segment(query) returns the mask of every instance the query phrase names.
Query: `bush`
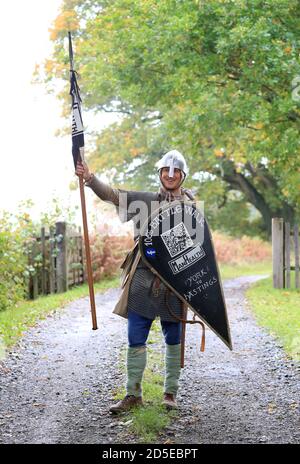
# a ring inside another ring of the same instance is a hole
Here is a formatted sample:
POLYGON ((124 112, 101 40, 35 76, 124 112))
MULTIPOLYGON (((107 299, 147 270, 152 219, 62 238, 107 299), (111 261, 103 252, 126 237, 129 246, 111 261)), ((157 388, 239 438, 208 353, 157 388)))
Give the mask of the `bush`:
POLYGON ((245 263, 256 263, 270 260, 272 255, 272 251, 270 243, 266 242, 259 238, 244 236, 240 239, 229 236, 216 231, 212 233, 214 245, 218 261, 217 262, 235 265, 245 263))
POLYGON ((110 277, 116 274, 119 270, 120 265, 129 249, 133 246, 133 240, 131 235, 118 236, 114 236, 106 234, 100 234, 93 231, 90 235, 90 240, 91 256, 93 271, 93 277, 95 282, 100 281, 102 277, 110 277))
POLYGON ((28 294, 29 280, 31 275, 35 274, 41 265, 41 254, 37 255, 29 260, 32 251, 32 247, 36 242, 35 238, 42 225, 52 226, 65 210, 70 222, 75 213, 69 208, 63 208, 59 203, 58 198, 53 198, 52 203, 42 215, 39 223, 33 222, 29 213, 33 205, 32 200, 26 200, 20 203, 15 214, 5 211, 0 211, 0 311, 13 307, 19 301, 25 298, 28 294))
POLYGON ((27 257, 24 253, 24 233, 21 232, 20 224, 14 227, 12 223, 12 215, 4 212, 0 218, 0 312, 16 304, 20 300, 24 298, 26 285, 28 274, 28 266, 27 257))

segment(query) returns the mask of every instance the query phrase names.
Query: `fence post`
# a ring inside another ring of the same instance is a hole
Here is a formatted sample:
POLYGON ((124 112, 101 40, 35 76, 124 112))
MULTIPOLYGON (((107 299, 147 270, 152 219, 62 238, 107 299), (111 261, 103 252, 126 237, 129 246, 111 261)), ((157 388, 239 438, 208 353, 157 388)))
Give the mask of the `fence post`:
POLYGON ((67 253, 67 236, 66 238, 67 230, 67 224, 64 222, 56 222, 56 236, 60 236, 60 240, 57 240, 57 244, 58 254, 56 260, 56 273, 57 289, 57 293, 63 292, 67 291, 68 287, 68 276, 67 253))
POLYGON ((45 227, 41 227, 41 249, 42 259, 41 278, 41 291, 43 295, 47 293, 46 290, 46 251, 45 232, 45 227))
POLYGON ((56 293, 55 292, 55 264, 54 251, 55 247, 54 242, 55 235, 54 234, 54 227, 50 225, 49 232, 49 240, 50 244, 49 245, 49 288, 50 294, 56 293))
POLYGON ((285 250, 285 265, 286 279, 285 284, 286 282, 285 288, 290 288, 291 279, 290 278, 291 274, 290 257, 290 253, 291 249, 290 244, 290 223, 286 222, 284 225, 285 229, 284 230, 284 238, 285 242, 284 246, 285 250))
POLYGON ((272 218, 272 250, 273 272, 273 288, 283 288, 284 284, 284 252, 283 254, 284 248, 284 224, 282 218, 272 218))
POLYGON ((35 268, 35 273, 30 276, 29 283, 29 298, 33 300, 37 298, 38 294, 38 280, 37 271, 35 267, 36 245, 36 237, 34 237, 31 249, 29 255, 29 264, 33 267, 35 268))

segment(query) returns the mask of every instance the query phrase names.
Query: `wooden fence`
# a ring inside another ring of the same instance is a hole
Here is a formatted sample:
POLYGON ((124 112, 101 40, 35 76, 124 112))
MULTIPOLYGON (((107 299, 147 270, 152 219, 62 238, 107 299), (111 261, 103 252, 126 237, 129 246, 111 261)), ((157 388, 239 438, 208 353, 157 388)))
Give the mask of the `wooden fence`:
POLYGON ((300 288, 299 257, 299 226, 295 225, 291 228, 290 224, 286 222, 281 218, 272 218, 272 244, 273 266, 273 288, 291 288, 294 282, 295 288, 300 288), (293 280, 291 277, 291 271, 294 272, 293 280))
POLYGON ((29 297, 35 299, 39 295, 64 292, 74 285, 81 284, 85 281, 83 254, 83 241, 80 228, 77 230, 72 229, 64 222, 57 222, 55 226, 50 228, 47 232, 44 226, 41 229, 40 235, 34 238, 31 252, 29 262, 31 266, 35 271, 30 279, 29 286, 29 297))

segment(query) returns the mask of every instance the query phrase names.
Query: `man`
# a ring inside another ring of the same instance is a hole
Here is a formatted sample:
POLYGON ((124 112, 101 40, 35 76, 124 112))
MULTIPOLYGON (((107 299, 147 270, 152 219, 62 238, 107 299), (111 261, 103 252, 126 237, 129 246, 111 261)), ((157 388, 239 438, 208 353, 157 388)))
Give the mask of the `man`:
MULTIPOLYGON (((181 324, 178 320, 182 315, 182 302, 173 294, 169 294, 169 304, 172 308, 172 315, 166 305, 165 296, 166 287, 149 269, 144 263, 140 256, 136 245, 129 257, 129 264, 125 278, 127 289, 125 304, 122 311, 113 310, 118 314, 128 318, 127 382, 125 398, 109 409, 113 413, 119 413, 143 404, 142 399, 142 379, 147 360, 146 342, 153 320, 159 315, 166 345, 165 358, 165 375, 163 404, 170 409, 177 409, 176 397, 181 367, 181 324)), ((183 155, 175 149, 164 155, 158 163, 158 171, 161 184, 160 191, 155 193, 128 191, 112 188, 99 180, 90 172, 86 163, 76 165, 76 174, 83 176, 86 186, 90 187, 102 200, 114 203, 123 221, 133 220, 135 228, 134 238, 137 242, 140 233, 141 217, 132 206, 137 202, 143 202, 149 215, 153 202, 158 205, 164 202, 187 198, 193 200, 192 194, 181 186, 187 176, 187 166, 183 155)), ((126 292, 124 287, 122 299, 126 292)))

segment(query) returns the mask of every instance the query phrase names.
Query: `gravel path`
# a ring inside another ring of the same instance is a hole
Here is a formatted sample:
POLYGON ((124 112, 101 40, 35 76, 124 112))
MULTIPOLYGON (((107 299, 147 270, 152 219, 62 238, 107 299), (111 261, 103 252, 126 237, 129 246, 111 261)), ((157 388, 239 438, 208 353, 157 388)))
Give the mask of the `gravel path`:
MULTIPOLYGON (((126 419, 109 415, 108 409, 115 392, 124 382, 124 374, 118 367, 122 348, 126 346, 126 321, 110 313, 120 290, 112 289, 104 294, 95 295, 100 329, 92 332, 88 298, 81 299, 68 305, 30 330, 0 365, 0 443, 120 443, 137 442, 128 433, 126 419)), ((197 326, 187 326, 186 363, 182 376, 178 402, 180 406, 179 418, 158 437, 157 443, 300 443, 299 402, 300 370, 298 365, 287 358, 274 339, 258 326, 248 308, 244 293, 245 289, 261 276, 239 278, 223 282, 231 329, 234 349, 231 353, 212 332, 207 329, 206 353, 199 353, 200 332, 197 326)))

